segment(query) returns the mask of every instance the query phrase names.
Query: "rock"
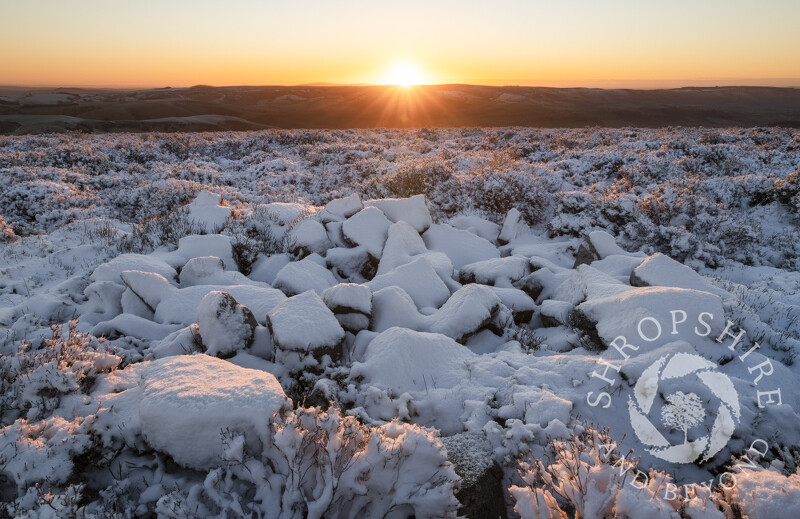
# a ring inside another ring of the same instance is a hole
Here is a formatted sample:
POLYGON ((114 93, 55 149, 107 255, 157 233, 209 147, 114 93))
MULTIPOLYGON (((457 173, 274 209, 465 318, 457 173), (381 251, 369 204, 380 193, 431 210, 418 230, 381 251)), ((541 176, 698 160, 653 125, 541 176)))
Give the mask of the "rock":
POLYGON ((468 432, 440 438, 447 450, 448 460, 453 464, 455 472, 462 478, 461 487, 456 496, 462 506, 459 510, 459 514, 468 518, 477 518, 484 517, 494 519, 507 517, 505 495, 506 490, 503 484, 503 472, 501 467, 494 461, 491 447, 484 436, 468 432))
POLYGON ((428 317, 427 331, 446 335, 461 343, 488 325, 496 314, 501 304, 501 298, 489 287, 476 284, 469 284, 455 292, 436 313, 428 317))
POLYGON ((432 224, 431 216, 426 204, 424 195, 416 195, 409 198, 385 199, 371 200, 366 202, 364 206, 372 206, 376 207, 382 211, 390 221, 395 223, 401 221, 407 222, 419 233, 426 231, 432 224))
POLYGON ((459 280, 463 283, 478 283, 509 288, 513 286, 512 283, 518 281, 529 272, 529 260, 521 256, 508 256, 510 257, 496 258, 481 261, 465 265, 459 269, 459 280))
POLYGON ((542 292, 544 287, 538 276, 534 272, 522 278, 514 283, 512 285, 518 288, 535 300, 539 297, 542 292))
POLYGON ((630 276, 630 285, 638 287, 661 286, 681 288, 704 291, 715 294, 721 297, 730 296, 727 292, 714 286, 690 267, 682 264, 663 254, 658 253, 647 258, 637 267, 633 271, 630 276))
POLYGON ((291 406, 275 376, 260 370, 246 369, 210 356, 200 354, 175 356, 153 361, 143 368, 140 383, 141 398, 138 409, 143 438, 152 448, 171 456, 179 465, 198 470, 207 471, 222 465, 226 447, 220 431, 230 431, 244 436, 244 453, 257 454, 271 441, 270 422, 273 416, 283 411, 291 410, 291 406))
POLYGON ((223 291, 228 293, 241 304, 249 308, 260 324, 266 324, 266 314, 274 308, 277 304, 286 299, 284 293, 279 290, 267 287, 244 285, 200 285, 172 291, 162 299, 153 317, 158 322, 166 324, 180 324, 187 326, 197 321, 197 309, 201 301, 211 291, 223 291))
POLYGON ((467 231, 456 229, 448 225, 438 224, 431 226, 422 236, 425 244, 429 250, 444 253, 452 262, 454 268, 459 269, 468 264, 500 257, 500 253, 494 245, 488 241, 467 231))
POLYGON ((500 299, 504 306, 511 310, 515 324, 521 324, 529 322, 534 313, 536 305, 534 300, 522 291, 518 289, 493 286, 491 289, 500 299))
POLYGON ((567 325, 570 313, 573 311, 573 305, 569 302, 553 300, 546 300, 542 302, 540 313, 541 320, 544 327, 555 327, 563 325, 567 325))
POLYGON ((388 229, 391 223, 381 211, 373 207, 369 207, 357 213, 345 221, 342 226, 342 232, 345 239, 354 246, 360 245, 365 247, 370 255, 376 258, 380 258, 386 241, 388 229))
POLYGON ((307 291, 312 290, 320 294, 326 289, 337 284, 337 280, 330 271, 320 265, 314 260, 313 255, 296 262, 291 262, 284 266, 277 274, 273 283, 273 287, 281 290, 289 296, 296 295, 307 291))
POLYGON ((350 248, 337 247, 328 250, 326 256, 326 263, 328 268, 342 278, 353 280, 369 280, 374 278, 378 265, 378 260, 368 252, 366 248, 362 246, 350 248))
POLYGON ((504 220, 502 228, 498 237, 498 243, 504 245, 515 239, 520 234, 528 229, 527 224, 523 220, 521 212, 515 208, 511 208, 507 214, 504 220))
POLYGON ((178 276, 174 268, 165 262, 150 256, 138 254, 122 254, 99 266, 94 270, 90 278, 91 282, 108 281, 123 284, 120 275, 123 271, 134 270, 145 272, 152 272, 160 275, 172 283, 174 283, 178 276))
POLYGON ((202 285, 236 285, 251 284, 255 286, 261 286, 268 287, 268 284, 254 281, 237 271, 225 271, 223 262, 220 258, 213 256, 191 258, 181 270, 180 275, 180 283, 182 287, 186 287, 202 285))
POLYGON ((332 312, 315 292, 308 291, 287 299, 275 307, 268 315, 268 322, 276 348, 276 360, 278 360, 278 351, 298 353, 292 360, 301 360, 309 354, 319 361, 323 355, 329 355, 333 361, 338 360, 342 355, 341 344, 346 334, 332 312))
POLYGON ((419 257, 408 263, 400 266, 387 273, 378 275, 367 284, 373 292, 389 286, 396 286, 403 289, 413 300, 418 308, 437 308, 445 302, 450 296, 450 291, 438 275, 426 257, 419 257))
POLYGON ((363 209, 363 204, 358 194, 354 193, 347 197, 336 199, 329 202, 320 214, 322 218, 337 219, 347 219, 363 209))
POLYGON ((358 312, 351 313, 335 314, 337 320, 346 331, 356 334, 361 331, 369 328, 370 324, 370 317, 358 312))
POLYGON ((230 357, 238 351, 249 347, 252 343, 257 321, 249 308, 241 305, 227 292, 219 291, 212 291, 204 296, 197 308, 197 318, 200 337, 208 355, 224 358, 230 357))
POLYGON ((495 244, 502 226, 474 215, 459 215, 450 219, 448 223, 455 228, 471 232, 495 244))
POLYGON ((573 268, 577 268, 579 265, 592 263, 593 261, 601 259, 614 254, 629 255, 629 253, 617 245, 613 236, 603 231, 593 231, 586 236, 583 243, 579 247, 573 268))
POLYGON ((345 283, 341 283, 327 289, 322 294, 323 300, 329 309, 336 314, 357 312, 369 317, 372 312, 372 293, 369 287, 363 284, 345 283))
POLYGON ((323 224, 316 220, 311 218, 306 218, 293 226, 288 234, 291 246, 291 252, 297 257, 304 257, 312 253, 323 255, 332 245, 328 238, 327 232, 323 224))
POLYGON ((148 272, 129 270, 121 273, 120 277, 126 287, 128 287, 134 294, 140 298, 150 311, 155 312, 162 299, 168 295, 171 291, 177 290, 169 281, 159 274, 148 272))
POLYGON ((267 256, 261 256, 252 264, 249 278, 255 281, 271 284, 273 283, 278 272, 291 261, 290 255, 284 253, 267 256))
POLYGON ((353 377, 363 376, 366 382, 392 391, 398 395, 411 391, 454 388, 469 377, 467 362, 475 359, 477 355, 451 338, 440 334, 419 332, 403 328, 393 327, 381 333, 369 343, 364 354, 364 363, 354 363, 351 372, 353 377))

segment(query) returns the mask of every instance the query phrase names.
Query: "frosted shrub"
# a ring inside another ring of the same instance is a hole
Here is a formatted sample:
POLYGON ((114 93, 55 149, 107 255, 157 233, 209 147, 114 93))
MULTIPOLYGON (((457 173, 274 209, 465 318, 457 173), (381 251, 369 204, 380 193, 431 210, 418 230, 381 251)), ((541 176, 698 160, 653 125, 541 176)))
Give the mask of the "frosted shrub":
POLYGON ((266 447, 262 456, 250 457, 242 449, 242 436, 225 433, 226 459, 221 467, 210 472, 202 485, 170 493, 159 500, 157 510, 166 517, 192 517, 199 513, 231 517, 250 517, 253 513, 270 517, 290 518, 429 517, 455 517, 458 502, 454 496, 459 480, 447 459, 440 442, 429 432, 419 427, 392 422, 380 427, 366 427, 353 417, 343 417, 337 407, 325 412, 315 408, 297 410, 274 422, 273 445, 266 447))
POLYGON ((29 420, 37 420, 58 408, 64 396, 80 392, 88 393, 97 375, 109 372, 116 368, 122 360, 105 345, 103 340, 76 331, 77 321, 69 321, 69 333, 65 337, 61 326, 52 326, 52 337, 44 340, 40 348, 24 341, 15 355, 0 356, 0 423, 7 424, 22 416, 29 420))

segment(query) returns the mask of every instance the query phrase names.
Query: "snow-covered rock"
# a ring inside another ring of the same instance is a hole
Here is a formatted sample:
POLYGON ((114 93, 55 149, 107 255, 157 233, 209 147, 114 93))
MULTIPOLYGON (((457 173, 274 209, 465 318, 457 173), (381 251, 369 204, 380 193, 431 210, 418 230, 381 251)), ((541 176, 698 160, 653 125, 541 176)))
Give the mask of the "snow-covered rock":
POLYGON ((462 342, 485 326, 491 321, 501 304, 501 300, 491 288, 476 284, 468 284, 454 293, 435 314, 428 317, 428 331, 445 335, 454 339, 458 342, 462 342))
POLYGON ((171 292, 176 290, 174 286, 166 279, 162 276, 156 273, 131 270, 122 272, 120 276, 123 282, 150 310, 154 312, 164 297, 171 292))
POLYGON ((490 242, 470 232, 462 230, 443 224, 434 224, 422 236, 428 250, 445 253, 451 261, 455 269, 461 269, 464 265, 500 257, 498 249, 490 242))
POLYGON ((340 344, 346 334, 331 311, 314 291, 308 291, 287 299, 275 307, 268 315, 268 321, 276 347, 281 350, 321 355, 328 354, 335 360, 341 355, 340 344))
POLYGON ((593 231, 587 235, 577 251, 573 268, 583 264, 589 264, 596 260, 603 259, 611 255, 631 255, 629 253, 617 245, 615 238, 605 231, 593 231))
POLYGON ((437 308, 447 300, 451 293, 432 266, 429 260, 425 257, 419 257, 408 263, 400 266, 387 273, 378 275, 367 284, 373 292, 389 286, 396 286, 403 289, 413 300, 418 308, 437 308))
POLYGON ((327 268, 343 279, 355 280, 359 281, 372 279, 375 274, 377 266, 377 260, 368 251, 366 247, 362 246, 355 247, 341 247, 333 248, 328 250, 325 258, 327 268))
POLYGON ((155 252, 153 256, 158 257, 174 267, 181 267, 192 258, 199 257, 215 256, 220 258, 227 270, 237 270, 237 265, 233 256, 233 248, 230 236, 215 234, 213 235, 191 235, 183 237, 179 241, 178 247, 175 251, 167 253, 155 252))
POLYGON ((269 217, 280 226, 288 226, 306 214, 308 207, 302 204, 294 203, 275 202, 256 207, 266 212, 269 217))
POLYGON ((252 280, 265 283, 272 284, 279 271, 291 261, 290 255, 284 253, 281 253, 268 256, 261 256, 252 264, 250 273, 248 277, 252 280))
POLYGON ((337 284, 337 281, 331 272, 317 262, 312 255, 297 262, 291 262, 284 266, 277 274, 273 282, 273 287, 280 289, 290 296, 312 290, 320 294, 326 289, 337 284))
POLYGON ((156 310, 153 318, 158 322, 169 324, 180 324, 187 326, 196 322, 197 309, 201 301, 210 291, 223 291, 228 293, 244 306, 248 307, 261 325, 266 324, 266 315, 278 304, 287 298, 282 291, 276 289, 246 285, 223 286, 219 285, 200 285, 198 286, 172 290, 163 297, 156 310))
POLYGON ((391 222, 405 221, 411 225, 418 233, 422 233, 432 225, 432 219, 426 204, 424 195, 416 195, 409 198, 386 199, 368 200, 364 205, 368 207, 373 206, 381 210, 391 222))
POLYGON ((388 389, 399 395, 408 391, 423 391, 427 388, 452 388, 462 383, 469 375, 467 363, 475 358, 476 354, 445 335, 421 332, 395 327, 385 331, 373 339, 366 348, 363 363, 354 363, 351 376, 360 376, 370 384, 388 389))
POLYGON ((241 305, 227 292, 219 291, 212 291, 204 296, 197 308, 197 320, 199 328, 200 337, 208 355, 217 356, 224 358, 236 353, 237 351, 248 347, 252 344, 254 331, 257 325, 256 320, 249 308, 241 305))
POLYGON ((512 283, 518 281, 529 272, 529 262, 527 258, 520 256, 509 256, 507 257, 491 259, 469 264, 462 266, 459 270, 459 278, 462 283, 477 283, 509 288, 513 286, 512 283))
POLYGON ((661 253, 658 253, 647 258, 637 267, 633 271, 630 276, 630 284, 637 287, 656 286, 661 286, 682 288, 709 292, 723 297, 731 295, 725 291, 714 286, 706 280, 693 269, 661 253))
POLYGON ((207 233, 212 234, 217 232, 223 228, 232 211, 230 207, 221 205, 222 201, 221 195, 208 192, 204 190, 199 193, 193 202, 189 204, 188 209, 189 210, 188 219, 200 227, 207 233))
POLYGON ((493 243, 497 241, 502 226, 474 215, 459 215, 450 219, 448 223, 455 228, 471 232, 493 243))
POLYGON ((204 257, 191 258, 181 270, 180 275, 180 281, 181 287, 185 287, 201 285, 235 285, 250 284, 267 287, 268 283, 261 283, 252 280, 238 271, 225 271, 223 262, 220 258, 213 256, 208 256, 204 257))
POLYGON ((288 234, 292 249, 295 254, 301 256, 305 256, 311 253, 324 254, 327 249, 331 247, 326 230, 322 223, 312 218, 305 218, 293 226, 288 234))
POLYGON ((536 305, 534 300, 523 291, 515 288, 511 288, 492 286, 491 288, 495 294, 499 297, 503 305, 511 311, 516 324, 527 323, 532 318, 536 305))
POLYGON ((139 407, 142 434, 150 446, 169 455, 180 465, 199 470, 209 470, 222 464, 226 449, 222 433, 228 431, 245 435, 245 451, 254 453, 269 441, 271 435, 269 423, 276 413, 292 408, 275 376, 262 371, 242 368, 223 360, 201 354, 176 356, 154 361, 143 369, 141 381, 141 400, 139 407))
POLYGON ((528 226, 524 221, 521 213, 517 208, 512 208, 507 213, 498 237, 498 242, 501 244, 507 244, 519 236, 519 235, 528 230, 528 226))
POLYGON ((358 212, 363 209, 363 204, 358 193, 354 193, 349 196, 333 200, 328 203, 320 213, 320 217, 324 220, 329 221, 349 218, 358 212))
POLYGON ((120 275, 123 271, 132 270, 136 270, 146 272, 152 272, 162 276, 173 283, 178 278, 177 273, 174 268, 165 262, 151 256, 139 254, 122 254, 99 266, 95 269, 90 277, 91 282, 108 281, 123 284, 120 275))
POLYGON ((540 315, 543 327, 554 327, 568 324, 569 315, 572 311, 574 307, 571 303, 563 301, 553 300, 546 300, 542 302, 540 310, 540 315))
POLYGON ((380 258, 387 236, 388 229, 391 223, 382 212, 374 207, 368 207, 349 218, 342 224, 342 232, 346 240, 355 246, 364 246, 371 255, 376 258, 380 258))
POLYGON ((322 294, 323 300, 329 309, 336 314, 358 312, 363 314, 368 317, 372 314, 372 293, 369 287, 363 284, 345 283, 341 283, 327 289, 322 294))

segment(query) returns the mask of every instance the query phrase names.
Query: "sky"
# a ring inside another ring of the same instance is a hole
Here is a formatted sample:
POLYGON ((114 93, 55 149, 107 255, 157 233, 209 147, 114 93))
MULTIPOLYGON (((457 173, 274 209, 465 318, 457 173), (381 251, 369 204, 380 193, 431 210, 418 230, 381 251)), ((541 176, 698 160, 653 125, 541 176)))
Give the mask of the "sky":
POLYGON ((342 83, 466 83, 475 84, 657 88, 669 86, 743 84, 800 86, 800 1, 794 0, 657 0, 483 0, 407 0, 394 2, 371 0, 225 0, 141 0, 0 0, 0 84, 34 86, 143 87, 210 85, 290 85, 319 82, 342 83))

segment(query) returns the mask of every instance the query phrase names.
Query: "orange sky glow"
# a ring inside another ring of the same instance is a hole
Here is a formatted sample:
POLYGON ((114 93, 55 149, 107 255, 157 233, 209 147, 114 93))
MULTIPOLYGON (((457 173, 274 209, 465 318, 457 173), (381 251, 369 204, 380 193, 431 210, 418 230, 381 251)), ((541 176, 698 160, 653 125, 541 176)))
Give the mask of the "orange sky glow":
POLYGON ((499 85, 585 86, 649 88, 717 84, 800 86, 800 31, 796 30, 800 4, 797 0, 731 1, 572 0, 560 2, 502 0, 495 2, 461 0, 389 2, 304 0, 299 2, 181 0, 128 2, 35 0, 28 2, 6 2, 0 24, 0 85, 43 86, 146 87, 209 85, 289 85, 322 82, 335 83, 415 84, 460 83, 499 85))

